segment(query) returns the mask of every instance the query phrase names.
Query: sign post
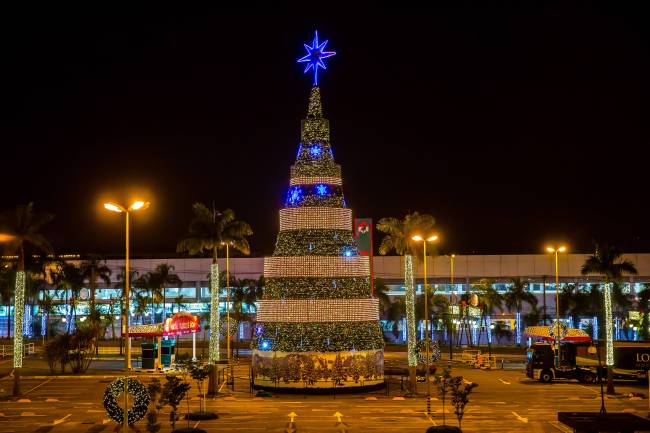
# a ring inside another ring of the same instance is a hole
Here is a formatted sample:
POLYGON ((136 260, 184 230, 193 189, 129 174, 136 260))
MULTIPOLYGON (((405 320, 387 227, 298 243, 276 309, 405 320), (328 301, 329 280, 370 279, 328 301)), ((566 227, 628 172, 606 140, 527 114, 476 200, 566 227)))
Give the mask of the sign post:
POLYGON ((373 230, 372 219, 368 218, 356 218, 354 221, 355 236, 359 255, 365 256, 369 256, 370 273, 371 283, 371 293, 374 297, 374 274, 373 251, 373 243, 372 232, 373 230))

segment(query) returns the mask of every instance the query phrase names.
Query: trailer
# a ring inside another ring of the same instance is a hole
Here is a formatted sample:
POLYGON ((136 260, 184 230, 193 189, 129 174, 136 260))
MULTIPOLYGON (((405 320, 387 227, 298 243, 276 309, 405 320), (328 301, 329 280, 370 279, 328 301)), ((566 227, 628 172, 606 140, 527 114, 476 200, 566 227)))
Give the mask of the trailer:
MULTIPOLYGON (((582 342, 560 342, 560 364, 556 366, 555 362, 556 350, 553 344, 546 342, 535 343, 527 350, 526 369, 526 374, 529 378, 549 383, 557 379, 573 379, 585 383, 594 383, 600 373, 603 378, 606 374, 605 357, 605 345, 602 341, 597 344, 582 342)), ((612 369, 615 378, 622 379, 647 380, 647 370, 650 366, 650 342, 630 341, 614 341, 614 365, 612 369)))

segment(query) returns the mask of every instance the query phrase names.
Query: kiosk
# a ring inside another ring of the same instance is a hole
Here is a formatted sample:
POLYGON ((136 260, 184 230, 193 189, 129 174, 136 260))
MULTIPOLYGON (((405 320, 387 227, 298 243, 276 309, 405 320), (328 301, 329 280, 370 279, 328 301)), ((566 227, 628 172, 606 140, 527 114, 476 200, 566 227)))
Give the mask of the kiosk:
POLYGON ((156 339, 157 343, 142 343, 142 369, 161 369, 165 367, 169 368, 174 364, 176 340, 168 338, 191 333, 192 335, 192 360, 196 360, 196 332, 200 331, 200 321, 198 316, 194 316, 187 312, 180 312, 166 319, 164 323, 160 323, 140 325, 133 325, 129 326, 129 341, 131 337, 139 337, 152 338, 156 339), (161 337, 166 337, 164 341, 161 337))

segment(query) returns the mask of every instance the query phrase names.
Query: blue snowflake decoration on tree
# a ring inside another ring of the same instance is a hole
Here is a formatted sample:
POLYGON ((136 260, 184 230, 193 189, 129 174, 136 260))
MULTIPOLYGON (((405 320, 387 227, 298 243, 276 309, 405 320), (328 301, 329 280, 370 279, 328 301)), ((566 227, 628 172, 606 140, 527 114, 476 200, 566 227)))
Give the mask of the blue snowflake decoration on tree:
POLYGON ((305 49, 307 50, 307 54, 299 59, 298 58, 298 63, 308 63, 303 73, 306 73, 313 69, 314 79, 314 86, 318 86, 318 68, 326 69, 326 66, 323 60, 335 55, 337 52, 329 51, 325 51, 325 48, 328 42, 326 39, 323 43, 319 43, 317 30, 315 34, 313 42, 311 46, 304 44, 305 49))
POLYGON ((289 189, 287 199, 287 203, 293 205, 297 204, 301 199, 302 197, 302 189, 298 186, 294 186, 289 189))
POLYGON ((319 145, 313 145, 310 149, 310 153, 312 157, 318 157, 321 155, 322 151, 319 145))
POLYGON ((318 184, 315 186, 316 194, 322 197, 328 194, 328 189, 327 185, 323 184, 318 184))

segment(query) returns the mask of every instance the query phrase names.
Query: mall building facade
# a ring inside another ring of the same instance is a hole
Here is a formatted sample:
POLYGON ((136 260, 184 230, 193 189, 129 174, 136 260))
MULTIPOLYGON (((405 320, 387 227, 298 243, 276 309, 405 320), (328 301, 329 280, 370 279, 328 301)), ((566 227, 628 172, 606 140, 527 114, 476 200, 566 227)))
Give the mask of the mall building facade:
MULTIPOLYGON (((460 295, 471 291, 472 284, 481 279, 487 278, 493 281, 493 288, 506 294, 512 278, 521 278, 528 286, 528 290, 538 298, 538 310, 545 304, 548 317, 555 317, 555 267, 554 256, 550 254, 533 255, 465 255, 428 257, 426 278, 437 294, 460 295), (452 281, 452 260, 453 264, 453 286, 452 281)), ((211 258, 171 258, 153 259, 135 258, 130 261, 131 269, 142 275, 155 269, 158 264, 166 263, 174 266, 174 271, 184 283, 179 287, 167 287, 166 292, 166 309, 168 313, 182 308, 196 314, 209 313, 210 294, 208 277, 210 270, 211 258)), ((389 288, 389 297, 395 298, 404 296, 404 258, 399 256, 375 256, 373 262, 373 271, 375 278, 382 278, 389 288)), ((558 265, 560 289, 567 284, 575 284, 586 289, 591 285, 604 283, 602 277, 596 275, 582 276, 581 268, 589 254, 561 254, 558 258, 558 265)), ((638 270, 638 275, 626 275, 623 280, 622 291, 633 296, 650 284, 650 254, 628 254, 623 257, 632 261, 638 270)), ((95 295, 96 304, 104 313, 111 314, 110 305, 121 296, 120 282, 116 278, 124 264, 124 260, 107 260, 107 265, 112 271, 111 284, 98 284, 95 295)), ((230 258, 229 263, 230 278, 258 280, 263 272, 263 258, 230 258)), ((70 316, 70 307, 66 305, 72 294, 67 291, 48 288, 50 295, 54 297, 56 305, 50 316, 70 316)), ((87 314, 89 293, 86 288, 80 294, 76 314, 80 318, 87 314)), ((423 265, 414 260, 413 270, 416 280, 417 293, 422 293, 423 265)), ((7 306, 1 306, 0 311, 0 329, 6 326, 7 306)), ((222 288, 220 310, 226 312, 226 290, 222 288)), ((504 319, 512 318, 512 314, 507 311, 498 313, 504 319)), ((220 271, 226 271, 225 259, 219 259, 220 271)), ((162 313, 162 305, 154 305, 156 317, 162 313)), ((255 313, 254 306, 245 306, 246 311, 255 313)), ((243 338, 248 332, 242 329, 241 333, 243 338)), ((524 306, 523 315, 527 312, 528 306, 524 306)), ((39 311, 35 308, 32 314, 37 315, 39 311)))
MULTIPOLYGON (((555 282, 555 265, 553 255, 458 255, 453 258, 446 256, 428 257, 427 274, 428 283, 440 294, 461 294, 471 291, 471 284, 485 277, 492 280, 494 288, 504 293, 508 290, 512 278, 520 278, 528 284, 528 290, 538 297, 538 305, 544 305, 543 297, 546 292, 547 313, 554 316, 555 282), (453 286, 452 281, 452 259, 453 263, 453 286)), ((153 270, 161 263, 174 265, 174 271, 183 282, 182 287, 170 287, 165 290, 168 306, 180 295, 184 304, 192 311, 209 311, 208 303, 210 298, 208 277, 210 270, 211 258, 136 259, 130 261, 130 267, 140 275, 153 270)), ((399 256, 375 256, 373 270, 375 278, 382 278, 390 288, 389 296, 396 297, 404 296, 404 258, 399 256)), ((589 254, 561 254, 558 258, 558 267, 560 289, 567 283, 585 287, 603 282, 603 278, 597 275, 582 276, 581 268, 589 254)), ((623 292, 634 295, 641 291, 650 280, 650 254, 628 254, 623 257, 631 260, 638 269, 638 275, 626 275, 623 280, 623 292)), ((257 280, 263 274, 263 258, 230 258, 229 269, 231 278, 257 280)), ((107 260, 107 265, 112 271, 112 285, 99 284, 95 296, 98 305, 120 297, 121 290, 112 287, 119 284, 116 278, 124 264, 124 260, 107 260)), ((418 293, 422 291, 423 273, 423 264, 414 261, 413 269, 418 293)), ((220 271, 226 271, 225 259, 219 259, 220 271)), ((51 293, 61 297, 61 291, 51 293)))

